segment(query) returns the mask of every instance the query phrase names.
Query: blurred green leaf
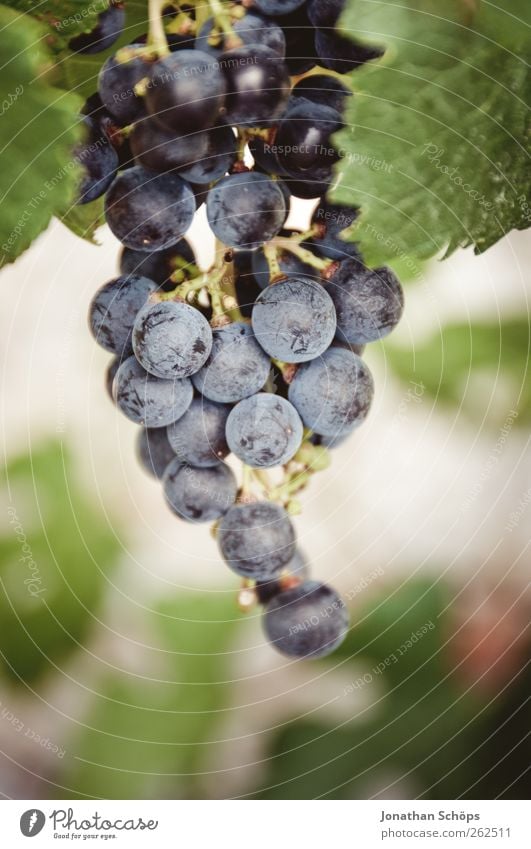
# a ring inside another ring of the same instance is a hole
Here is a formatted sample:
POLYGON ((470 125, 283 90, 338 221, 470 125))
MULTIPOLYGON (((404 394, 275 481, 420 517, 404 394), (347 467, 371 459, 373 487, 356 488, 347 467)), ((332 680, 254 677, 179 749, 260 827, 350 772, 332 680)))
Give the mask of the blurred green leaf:
POLYGON ((6 522, 0 537, 0 660, 2 670, 17 682, 28 683, 57 665, 85 639, 92 624, 92 616, 104 593, 106 577, 120 551, 117 540, 73 473, 71 460, 57 441, 36 449, 29 455, 11 460, 2 473, 2 491, 7 504, 6 522))
POLYGON ((147 624, 154 648, 143 651, 149 671, 145 676, 124 673, 107 675, 98 685, 99 699, 87 721, 87 728, 77 741, 76 764, 65 779, 74 794, 111 798, 204 798, 200 773, 216 736, 217 725, 225 718, 231 691, 231 650, 240 618, 232 594, 197 592, 176 597, 165 602, 149 618, 147 624))
POLYGON ((70 206, 66 212, 58 216, 64 225, 68 227, 74 234, 94 244, 98 244, 96 237, 96 233, 99 228, 105 224, 104 205, 104 198, 103 196, 90 203, 70 206))
POLYGON ((108 8, 108 0, 38 0, 6 0, 5 5, 21 13, 25 13, 50 27, 46 32, 46 43, 55 50, 65 46, 72 37, 81 33, 90 31, 96 26, 99 14, 108 8))
POLYGON ((509 4, 451 0, 350 0, 340 21, 341 30, 359 42, 387 48, 384 57, 355 70, 351 76, 355 94, 348 107, 346 128, 336 136, 336 145, 344 153, 337 167, 339 179, 333 196, 336 201, 361 206, 361 214, 351 231, 369 265, 383 264, 404 255, 425 259, 446 250, 447 255, 460 246, 474 245, 477 252, 484 251, 513 228, 524 229, 531 225, 531 190, 529 112, 531 104, 531 76, 528 60, 531 47, 531 7, 528 0, 514 0, 509 4))
POLYGON ((425 342, 410 348, 402 348, 390 341, 385 344, 386 360, 398 377, 407 382, 414 381, 424 385, 425 391, 439 403, 461 407, 473 417, 485 411, 485 398, 500 395, 499 409, 495 404, 490 421, 498 425, 505 418, 511 405, 518 414, 513 424, 525 427, 531 420, 531 376, 528 363, 531 343, 531 330, 528 320, 524 317, 504 320, 500 323, 475 322, 448 325, 425 342), (478 405, 479 393, 484 401, 478 405))

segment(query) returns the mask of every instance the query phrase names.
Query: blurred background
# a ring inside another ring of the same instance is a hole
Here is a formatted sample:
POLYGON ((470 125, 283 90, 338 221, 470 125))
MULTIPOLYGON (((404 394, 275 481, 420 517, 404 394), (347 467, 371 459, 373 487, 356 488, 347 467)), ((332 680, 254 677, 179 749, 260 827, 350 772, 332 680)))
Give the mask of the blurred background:
MULTIPOLYGON (((352 627, 342 648, 324 661, 294 662, 276 653, 262 636, 259 610, 243 616, 236 605, 238 579, 223 566, 207 527, 182 524, 166 508, 159 484, 145 475, 135 460, 135 427, 114 410, 103 384, 108 358, 89 335, 85 316, 94 291, 117 273, 118 244, 106 228, 99 231, 100 246, 83 243, 57 221, 16 264, 2 271, 0 325, 3 467, 0 521, 0 793, 9 798, 303 798, 527 798, 530 791, 529 551, 531 516, 531 383, 529 373, 531 239, 524 233, 512 233, 481 257, 467 250, 421 267, 404 257, 396 265, 406 287, 406 314, 397 332, 365 352, 377 385, 371 417, 350 441, 334 450, 332 468, 315 476, 296 521, 301 548, 310 556, 313 575, 336 586, 350 605, 352 627)), ((205 268, 214 251, 201 214, 190 234, 205 268)), ((293 211, 293 225, 308 213, 301 207, 293 211)))

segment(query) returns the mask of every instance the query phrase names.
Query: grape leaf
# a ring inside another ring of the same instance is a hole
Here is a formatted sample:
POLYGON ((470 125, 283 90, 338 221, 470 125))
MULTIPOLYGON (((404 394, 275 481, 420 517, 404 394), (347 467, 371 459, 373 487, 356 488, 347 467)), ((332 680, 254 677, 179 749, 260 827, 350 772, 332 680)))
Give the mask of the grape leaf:
POLYGON ((45 28, 27 15, 21 15, 0 5, 0 64, 3 70, 0 79, 0 109, 2 116, 0 135, 0 150, 3 166, 0 173, 0 266, 15 260, 48 225, 53 213, 69 205, 74 198, 80 170, 72 161, 71 150, 81 136, 82 129, 76 117, 80 104, 77 96, 52 87, 48 82, 50 55, 44 43, 45 28))
POLYGON ((339 25, 358 41, 386 47, 384 58, 356 70, 351 76, 355 93, 347 115, 347 126, 335 138, 342 155, 333 196, 337 202, 360 204, 363 212, 347 236, 359 242, 368 264, 379 264, 404 255, 426 258, 444 251, 448 255, 458 247, 472 245, 479 254, 513 228, 523 229, 531 225, 530 113, 531 75, 526 59, 531 51, 531 7, 527 0, 515 0, 508 11, 477 0, 406 0, 351 0, 339 25))
POLYGON ((17 11, 30 15, 49 27, 49 31, 46 34, 46 43, 52 50, 59 50, 65 47, 70 39, 81 33, 91 31, 97 24, 99 15, 108 8, 108 0, 44 0, 44 2, 35 2, 35 0, 7 0, 5 5, 17 11))
POLYGON ((58 216, 62 223, 66 226, 76 235, 94 244, 100 244, 96 238, 96 233, 99 228, 105 224, 104 203, 104 198, 103 196, 90 203, 81 205, 71 205, 68 210, 58 216))

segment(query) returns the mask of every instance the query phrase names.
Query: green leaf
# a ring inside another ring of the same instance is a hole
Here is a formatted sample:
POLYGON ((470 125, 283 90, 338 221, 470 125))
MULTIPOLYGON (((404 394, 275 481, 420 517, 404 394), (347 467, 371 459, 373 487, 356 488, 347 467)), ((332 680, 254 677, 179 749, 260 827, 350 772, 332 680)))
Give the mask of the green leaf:
POLYGON ((85 639, 92 622, 93 613, 103 594, 107 575, 120 552, 115 534, 107 526, 104 518, 87 498, 84 487, 75 480, 70 459, 59 442, 52 442, 8 463, 2 476, 3 498, 8 502, 6 519, 0 541, 0 669, 15 681, 30 682, 45 672, 52 670, 85 639))
POLYGON ((232 686, 230 651, 241 617, 230 594, 199 591, 170 598, 149 615, 144 625, 150 635, 149 643, 152 648, 144 649, 145 671, 132 674, 114 672, 105 676, 98 686, 99 699, 78 740, 72 767, 65 780, 74 795, 107 798, 206 798, 202 778, 219 724, 226 718, 232 686))
POLYGON ((423 390, 439 403, 457 407, 475 420, 479 414, 483 420, 487 407, 489 414, 486 423, 499 428, 512 408, 518 414, 512 417, 516 426, 528 426, 531 420, 531 377, 528 366, 531 343, 531 332, 528 320, 524 317, 496 323, 478 322, 448 325, 425 342, 410 348, 403 348, 390 341, 385 344, 386 361, 400 378, 408 383, 414 381, 424 386, 423 390))
POLYGON ((96 233, 99 228, 105 224, 104 205, 104 198, 103 196, 90 203, 78 205, 74 204, 63 214, 58 216, 64 225, 68 227, 74 234, 94 244, 99 244, 96 238, 96 233))
POLYGON ((448 0, 442 8, 440 0, 350 0, 340 28, 357 40, 387 48, 384 57, 355 71, 351 76, 355 94, 347 115, 347 127, 335 137, 343 157, 338 166, 338 184, 332 195, 336 201, 361 205, 362 212, 349 237, 359 242, 368 264, 381 264, 405 255, 425 259, 442 252, 450 253, 460 246, 474 245, 477 253, 485 250, 513 228, 523 229, 531 225, 530 117, 531 77, 528 61, 531 48, 531 7, 527 0, 516 0, 507 11, 487 2, 472 0, 448 0))
POLYGON ((0 266, 15 260, 48 225, 53 214, 71 203, 75 195, 80 169, 72 161, 71 150, 81 136, 82 130, 77 118, 80 103, 77 97, 48 85, 47 77, 50 66, 50 56, 44 42, 46 32, 43 26, 31 18, 0 6, 0 64, 3 70, 0 76, 0 103, 3 113, 0 125, 0 150, 2 157, 2 168, 0 172, 0 266))
POLYGON ((58 50, 65 47, 71 38, 83 32, 89 32, 97 25, 99 15, 109 7, 108 0, 46 0, 38 2, 34 0, 7 0, 5 5, 17 11, 30 15, 48 27, 46 42, 51 49, 58 50))

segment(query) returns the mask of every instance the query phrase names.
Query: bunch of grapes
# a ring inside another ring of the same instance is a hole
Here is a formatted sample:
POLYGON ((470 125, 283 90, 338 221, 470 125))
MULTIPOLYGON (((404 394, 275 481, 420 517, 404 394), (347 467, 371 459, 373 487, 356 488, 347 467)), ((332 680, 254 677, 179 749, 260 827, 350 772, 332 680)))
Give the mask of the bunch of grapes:
POLYGON ((306 560, 297 548, 292 517, 301 510, 297 497, 315 472, 327 467, 330 452, 366 420, 373 396, 373 378, 362 356, 365 344, 380 339, 395 327, 404 308, 400 283, 388 268, 367 268, 355 245, 341 238, 359 210, 329 203, 326 198, 338 157, 331 136, 342 127, 345 102, 352 92, 339 75, 380 54, 353 43, 335 31, 343 0, 246 0, 242 3, 210 1, 211 18, 201 20, 193 5, 152 16, 150 32, 105 61, 100 73, 98 91, 84 106, 87 139, 75 154, 86 170, 78 202, 86 203, 105 193, 106 223, 121 242, 120 275, 97 291, 90 308, 89 324, 98 343, 114 355, 107 374, 108 390, 119 409, 139 426, 138 455, 143 468, 161 480, 167 506, 185 522, 212 523, 222 557, 243 582, 240 604, 262 603, 265 633, 278 650, 293 657, 318 657, 330 653, 343 639, 349 624, 345 605, 334 589, 310 579, 306 560), (201 272, 185 235, 202 203, 218 245, 216 262, 208 272, 201 272), (313 212, 305 233, 285 228, 292 197, 313 200, 313 212), (240 482, 225 460, 231 455, 243 463, 240 482))

